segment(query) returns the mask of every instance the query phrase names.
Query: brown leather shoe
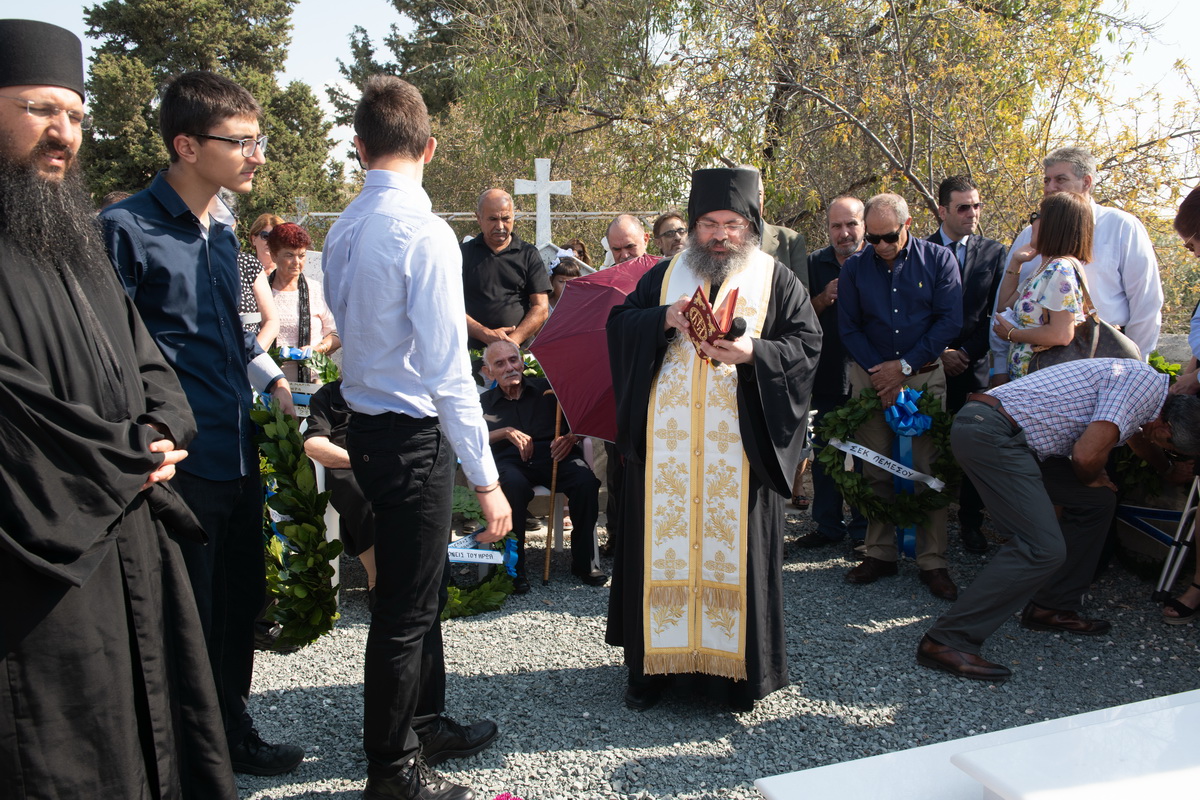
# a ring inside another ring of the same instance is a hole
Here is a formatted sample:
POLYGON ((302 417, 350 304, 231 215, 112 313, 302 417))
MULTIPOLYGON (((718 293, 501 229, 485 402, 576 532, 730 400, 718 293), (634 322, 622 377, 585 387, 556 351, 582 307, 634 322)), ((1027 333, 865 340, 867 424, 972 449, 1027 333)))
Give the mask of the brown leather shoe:
POLYGON ((1011 670, 1001 665, 987 661, 979 656, 964 652, 936 642, 926 635, 922 639, 917 649, 916 660, 919 665, 948 672, 965 678, 1000 683, 1011 677, 1011 670))
POLYGON ((1111 624, 1108 620, 1083 618, 1077 612, 1044 608, 1030 602, 1022 612, 1020 620, 1022 627, 1033 630, 1071 633, 1080 635, 1097 636, 1107 634, 1111 629, 1111 624))
POLYGON ((958 600, 958 589, 951 578, 946 567, 928 570, 920 570, 919 575, 919 580, 928 586, 931 594, 941 599, 952 601, 958 600))
POLYGON ((845 576, 845 581, 854 584, 867 584, 872 583, 882 577, 894 576, 898 573, 897 563, 890 561, 886 561, 868 556, 860 564, 849 571, 845 576))

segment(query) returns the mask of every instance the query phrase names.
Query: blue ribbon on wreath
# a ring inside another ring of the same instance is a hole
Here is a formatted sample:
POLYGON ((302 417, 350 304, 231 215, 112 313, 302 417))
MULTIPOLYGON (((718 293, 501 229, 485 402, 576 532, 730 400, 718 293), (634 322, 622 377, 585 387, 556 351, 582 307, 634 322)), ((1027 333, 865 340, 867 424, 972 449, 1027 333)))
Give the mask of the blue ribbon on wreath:
MULTIPOLYGON (((893 441, 893 459, 909 468, 914 467, 912 438, 925 434, 932 427, 932 417, 920 412, 917 403, 924 392, 912 389, 906 386, 900 392, 894 405, 885 410, 885 420, 896 435, 893 441)), ((897 527, 898 549, 908 558, 915 558, 916 538, 916 526, 897 527)), ((915 490, 913 481, 896 476, 894 480, 895 492, 905 494, 913 494, 915 490)))

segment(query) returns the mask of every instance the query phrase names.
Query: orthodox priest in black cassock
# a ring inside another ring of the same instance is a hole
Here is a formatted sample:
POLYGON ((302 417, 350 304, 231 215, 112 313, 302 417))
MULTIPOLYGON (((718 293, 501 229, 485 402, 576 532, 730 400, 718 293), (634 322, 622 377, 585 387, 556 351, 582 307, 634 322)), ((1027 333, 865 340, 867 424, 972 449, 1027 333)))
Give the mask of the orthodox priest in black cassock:
POLYGON ((616 553, 606 641, 623 648, 631 677, 625 703, 640 710, 655 703, 664 681, 658 676, 691 675, 694 689, 741 709, 788 683, 782 588, 783 526, 782 497, 787 497, 801 451, 811 385, 819 355, 821 331, 805 288, 788 268, 757 250, 761 219, 757 203, 758 174, 750 169, 696 171, 689 203, 689 249, 651 269, 608 321, 608 345, 618 412, 618 446, 628 463, 622 537, 616 553), (699 288, 718 311, 730 304, 745 322, 754 360, 734 366, 706 362, 686 334, 666 327, 671 305, 699 288), (737 214, 748 227, 737 244, 737 214))
MULTIPOLYGON (((76 168, 53 180, 35 169, 37 141, 0 140, 0 798, 237 798, 199 618, 178 549, 158 520, 168 520, 174 529, 202 536, 194 519, 163 482, 141 489, 165 458, 148 447, 166 437, 182 449, 195 433, 194 420, 176 377, 149 336, 109 266, 76 168)), ((0 86, 67 86, 83 94, 80 40, 56 25, 0 19, 0 86), (57 61, 43 70, 40 58, 66 59, 73 39, 75 76, 56 83, 57 61)))

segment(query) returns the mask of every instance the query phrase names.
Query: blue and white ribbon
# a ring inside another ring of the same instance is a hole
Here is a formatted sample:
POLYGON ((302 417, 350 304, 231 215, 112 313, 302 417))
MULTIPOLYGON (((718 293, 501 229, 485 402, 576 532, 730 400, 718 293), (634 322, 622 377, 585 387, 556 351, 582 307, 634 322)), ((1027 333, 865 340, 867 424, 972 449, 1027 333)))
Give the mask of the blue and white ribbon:
MULTIPOLYGON (((893 456, 905 467, 911 469, 913 465, 913 453, 912 438, 926 433, 932 425, 932 418, 919 412, 917 402, 923 393, 905 386, 900 392, 894 404, 885 411, 885 421, 896 434, 893 443, 893 456)), ((915 558, 916 538, 916 526, 896 527, 898 549, 910 558, 915 558)), ((915 492, 913 480, 897 474, 894 480, 896 493, 911 494, 915 492)))
POLYGON ((491 563, 498 564, 503 563, 503 554, 486 544, 479 543, 475 534, 469 534, 451 542, 447 545, 449 561, 456 563, 491 563))

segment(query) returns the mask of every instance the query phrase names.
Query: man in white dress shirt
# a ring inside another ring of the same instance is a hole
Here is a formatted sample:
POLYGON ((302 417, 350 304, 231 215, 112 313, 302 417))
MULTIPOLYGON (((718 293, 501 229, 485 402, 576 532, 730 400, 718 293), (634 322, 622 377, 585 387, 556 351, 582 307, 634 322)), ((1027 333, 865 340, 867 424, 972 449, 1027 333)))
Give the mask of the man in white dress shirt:
MULTIPOLYGON (((1095 224, 1093 258, 1084 268, 1090 295, 1102 319, 1123 328, 1125 334, 1137 344, 1144 359, 1155 349, 1160 331, 1163 296, 1156 256, 1148 234, 1141 222, 1129 213, 1113 207, 1099 205, 1091 198, 1097 175, 1095 156, 1082 148, 1066 147, 1055 150, 1044 158, 1044 194, 1070 190, 1081 194, 1091 201, 1095 224)), ((1005 371, 1007 344, 993 333, 991 337, 993 356, 993 375, 1005 371)), ((1022 266, 1020 278, 1022 282, 1041 265, 1041 257, 1036 257, 1022 266)), ((1013 244, 1010 253, 1029 244, 1031 239, 1031 227, 1026 227, 1013 244)))
POLYGON ((364 674, 364 748, 369 759, 365 799, 473 800, 473 792, 433 774, 427 764, 478 753, 496 737, 496 725, 486 720, 462 727, 441 713, 445 682, 439 615, 444 585, 455 454, 459 457, 488 522, 480 541, 496 541, 511 529, 511 510, 500 487, 467 354, 460 248, 450 227, 431 212, 431 202, 421 185, 424 167, 437 148, 419 90, 392 75, 370 78, 354 117, 356 151, 367 171, 362 191, 328 232, 323 262, 326 296, 343 337, 343 394, 352 412, 346 443, 355 477, 372 505, 377 522, 375 603, 366 650, 364 674))

